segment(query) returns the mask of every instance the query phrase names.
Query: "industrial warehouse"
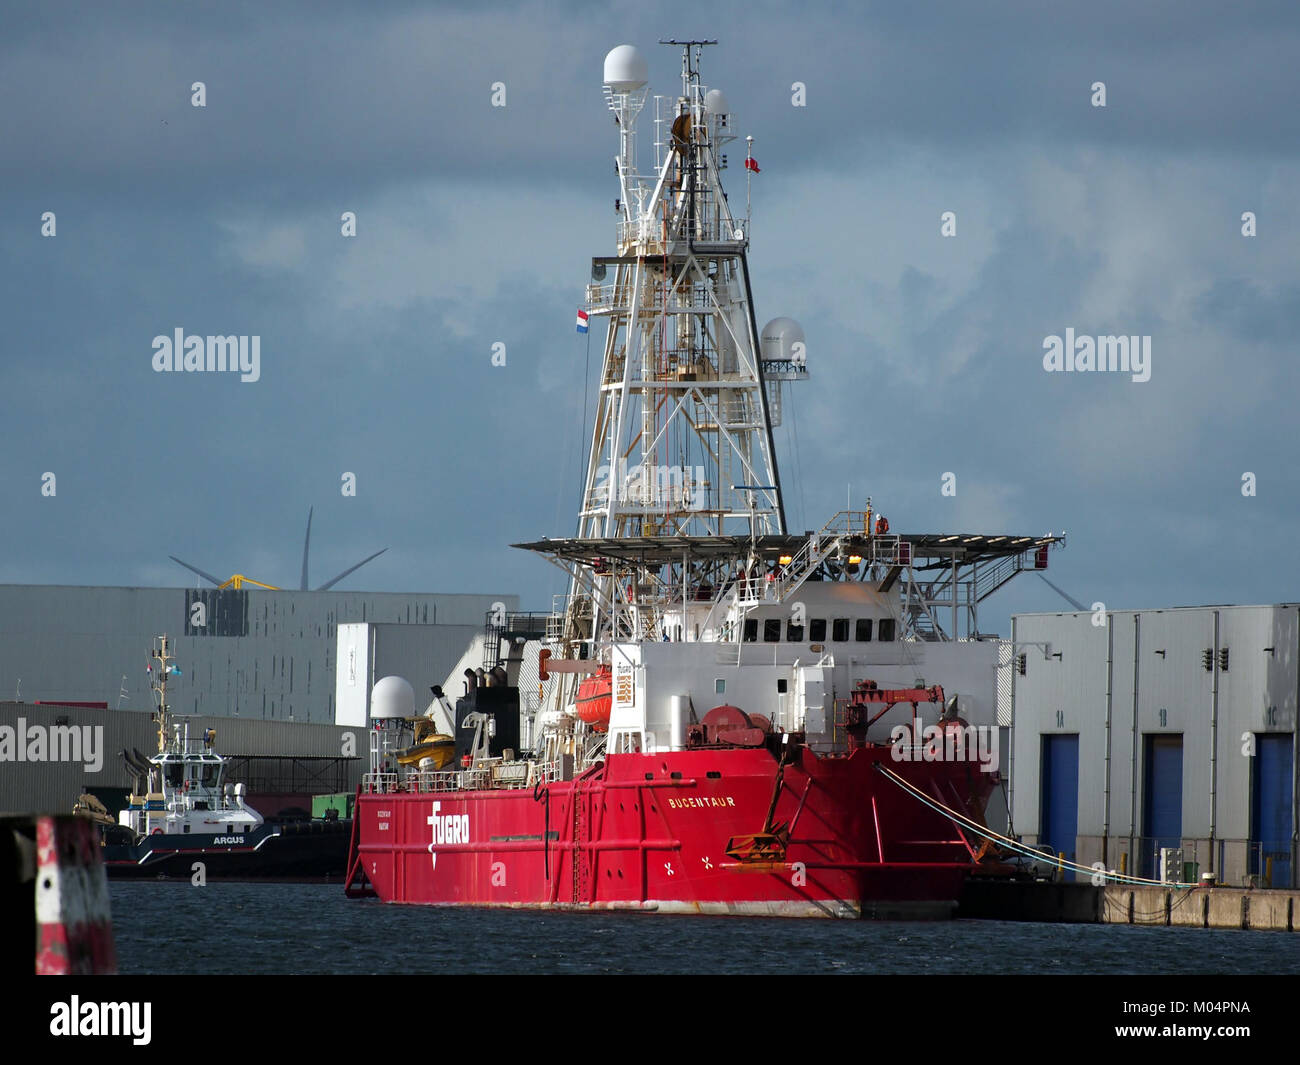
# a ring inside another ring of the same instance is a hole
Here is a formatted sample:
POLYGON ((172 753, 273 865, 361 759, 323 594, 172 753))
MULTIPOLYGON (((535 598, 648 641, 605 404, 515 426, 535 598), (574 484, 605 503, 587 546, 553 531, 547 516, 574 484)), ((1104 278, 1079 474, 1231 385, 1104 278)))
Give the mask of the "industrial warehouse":
POLYGON ((231 775, 245 782, 265 814, 309 804, 312 793, 356 791, 365 754, 363 735, 369 692, 378 677, 398 673, 423 693, 465 668, 482 666, 485 619, 516 608, 517 595, 422 594, 287 590, 250 587, 205 589, 4 585, 0 595, 0 728, 103 726, 102 766, 91 773, 84 759, 39 762, 7 760, 0 778, 0 812, 66 812, 83 790, 126 795, 129 779, 118 752, 135 748, 150 754, 157 746, 149 652, 158 635, 169 634, 178 672, 170 680, 168 700, 175 714, 189 719, 197 734, 214 727, 221 752, 231 758, 231 775), (345 741, 351 725, 355 743, 345 741))
POLYGON ((378 593, 238 588, 206 589, 0 585, 0 696, 23 702, 85 703, 115 709, 151 709, 147 651, 155 635, 169 633, 185 679, 171 693, 177 713, 317 723, 334 723, 336 691, 335 661, 337 629, 340 624, 364 624, 399 647, 414 684, 440 683, 475 633, 481 632, 488 612, 515 610, 516 595, 378 593))
POLYGON ((1162 880, 1194 881, 1208 873, 1225 885, 1285 888, 1295 886, 1295 756, 1300 626, 1300 605, 1282 604, 1018 615, 1013 619, 1014 673, 1010 800, 1015 830, 1073 861, 1162 880))

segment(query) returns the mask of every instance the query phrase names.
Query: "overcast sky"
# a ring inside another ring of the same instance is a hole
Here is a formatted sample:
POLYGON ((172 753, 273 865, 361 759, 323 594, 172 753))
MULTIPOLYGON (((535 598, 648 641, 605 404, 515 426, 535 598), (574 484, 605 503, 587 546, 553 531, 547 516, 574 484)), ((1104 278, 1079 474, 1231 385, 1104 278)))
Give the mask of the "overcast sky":
MULTIPOLYGON (((1300 320, 1300 7, 1293 3, 1110 2, 1068 6, 1031 1, 971 4, 681 4, 45 3, 0 11, 0 277, 4 530, 0 582, 185 586, 194 580, 166 557, 296 587, 307 508, 314 506, 313 584, 386 545, 390 550, 341 586, 375 591, 517 591, 526 607, 544 610, 563 583, 556 569, 506 544, 572 532, 581 483, 583 339, 573 331, 592 256, 613 253, 616 134, 601 96, 602 57, 615 44, 634 43, 648 56, 653 92, 675 93, 680 56, 658 38, 712 36, 703 81, 727 92, 737 133, 755 136, 751 265, 758 322, 789 314, 806 328, 810 379, 795 389, 778 442, 792 528, 814 528, 869 493, 897 532, 1069 533, 1049 575, 1078 600, 1120 608, 1300 599, 1296 422, 1300 320), (153 372, 153 337, 176 331, 261 336, 260 378, 153 372), (1115 373, 1046 373, 1043 338, 1066 331, 1151 336, 1150 381, 1115 373), (356 212, 357 237, 340 235, 342 212, 356 212), (956 236, 940 236, 942 212, 956 212, 956 236), (205 83, 206 107, 191 106, 193 82, 205 83), (1242 213, 1254 212, 1258 235, 1242 236, 1242 213), (340 494, 343 473, 356 474, 356 497, 340 494), (943 473, 956 473, 957 495, 941 495, 943 473), (1093 82, 1105 82, 1106 107, 1093 107, 1093 82), (42 213, 55 213, 56 236, 42 236, 42 213), (792 83, 806 85, 806 107, 792 105, 792 83), (506 344, 506 367, 490 363, 495 342, 506 344), (506 85, 506 107, 491 106, 496 81, 506 85)), ((1064 609, 1054 591, 1026 575, 987 605, 982 628, 1007 633, 1011 611, 1064 609)), ((733 203, 745 181, 735 165, 727 174, 733 203)))

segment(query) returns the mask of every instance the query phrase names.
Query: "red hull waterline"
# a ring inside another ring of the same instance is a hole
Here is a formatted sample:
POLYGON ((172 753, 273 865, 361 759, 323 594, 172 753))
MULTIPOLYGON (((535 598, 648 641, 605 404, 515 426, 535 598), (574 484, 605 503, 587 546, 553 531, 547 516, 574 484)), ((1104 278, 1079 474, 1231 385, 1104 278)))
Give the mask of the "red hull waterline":
POLYGON ((984 804, 998 778, 969 762, 896 762, 888 746, 869 746, 845 756, 820 757, 804 747, 785 768, 772 823, 788 825, 788 842, 779 860, 739 861, 727 854, 729 841, 762 831, 772 798, 779 763, 767 747, 613 755, 574 780, 515 790, 362 792, 358 797, 349 867, 349 892, 365 881, 382 901, 431 905, 645 911, 664 913, 806 917, 918 918, 952 916, 965 878, 977 866, 979 843, 879 770, 886 767, 940 804, 981 821, 984 804))

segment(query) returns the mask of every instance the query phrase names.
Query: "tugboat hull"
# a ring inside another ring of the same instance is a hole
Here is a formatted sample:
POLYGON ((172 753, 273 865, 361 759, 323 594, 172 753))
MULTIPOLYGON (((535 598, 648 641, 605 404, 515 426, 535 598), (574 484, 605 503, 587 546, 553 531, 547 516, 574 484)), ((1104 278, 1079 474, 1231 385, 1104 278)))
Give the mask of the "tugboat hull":
POLYGON ((351 821, 339 821, 259 826, 258 831, 241 836, 163 835, 148 837, 135 844, 105 843, 103 851, 104 862, 109 879, 191 879, 195 873, 195 863, 202 863, 204 878, 222 880, 339 881, 345 872, 351 821))

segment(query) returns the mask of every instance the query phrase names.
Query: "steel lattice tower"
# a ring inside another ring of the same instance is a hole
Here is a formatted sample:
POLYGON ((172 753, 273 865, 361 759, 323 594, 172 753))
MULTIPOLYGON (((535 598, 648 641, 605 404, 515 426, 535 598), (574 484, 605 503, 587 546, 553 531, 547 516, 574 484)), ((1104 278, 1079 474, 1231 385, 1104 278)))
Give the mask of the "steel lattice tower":
POLYGON ((706 41, 666 42, 683 46, 682 93, 676 101, 656 97, 655 173, 646 177, 637 171, 635 122, 646 100, 644 62, 632 49, 629 63, 617 63, 618 49, 607 59, 605 94, 620 132, 617 255, 594 259, 587 300, 590 316, 608 320, 599 395, 578 527, 578 537, 703 536, 784 533, 785 521, 769 405, 747 268, 748 217, 736 217, 720 181, 727 159, 718 149, 733 139, 725 97, 700 83, 699 59, 706 41))

